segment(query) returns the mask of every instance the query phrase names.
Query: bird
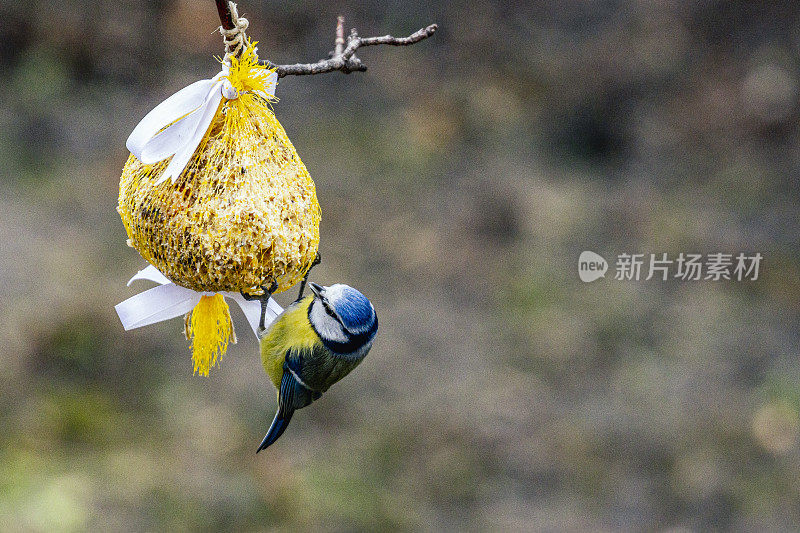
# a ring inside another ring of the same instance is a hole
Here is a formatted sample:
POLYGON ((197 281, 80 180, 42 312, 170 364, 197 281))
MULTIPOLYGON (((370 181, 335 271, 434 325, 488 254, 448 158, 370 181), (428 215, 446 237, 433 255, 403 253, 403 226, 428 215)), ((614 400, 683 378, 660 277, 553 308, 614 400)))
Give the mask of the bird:
POLYGON ((296 300, 263 331, 260 341, 262 363, 268 376, 278 392, 278 409, 266 435, 257 450, 256 454, 272 445, 285 431, 295 411, 309 405, 361 363, 370 350, 378 328, 378 319, 372 303, 359 291, 345 284, 338 283, 327 287, 310 281, 309 286, 313 294, 296 300))

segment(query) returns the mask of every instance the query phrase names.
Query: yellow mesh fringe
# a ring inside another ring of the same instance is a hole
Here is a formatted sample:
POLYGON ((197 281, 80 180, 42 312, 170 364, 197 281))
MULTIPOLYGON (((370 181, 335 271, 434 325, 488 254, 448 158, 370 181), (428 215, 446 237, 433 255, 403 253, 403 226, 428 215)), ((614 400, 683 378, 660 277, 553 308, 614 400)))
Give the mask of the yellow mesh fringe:
POLYGON ((192 349, 193 373, 207 377, 211 368, 217 366, 226 352, 229 341, 236 342, 235 335, 228 305, 221 294, 210 296, 202 296, 200 301, 186 318, 186 336, 192 340, 192 349))
MULTIPOLYGON (((121 176, 118 209, 128 234, 130 245, 175 283, 197 291, 240 291, 261 294, 260 287, 277 282, 279 293, 299 282, 315 258, 319 243, 320 210, 313 181, 266 99, 249 91, 232 100, 223 99, 209 129, 192 158, 174 184, 169 180, 156 187, 155 183, 166 168, 171 158, 152 165, 144 165, 131 154, 121 176)), ((258 62, 251 42, 240 58, 231 58, 230 82, 239 92, 265 89, 265 77, 271 73, 258 62)))

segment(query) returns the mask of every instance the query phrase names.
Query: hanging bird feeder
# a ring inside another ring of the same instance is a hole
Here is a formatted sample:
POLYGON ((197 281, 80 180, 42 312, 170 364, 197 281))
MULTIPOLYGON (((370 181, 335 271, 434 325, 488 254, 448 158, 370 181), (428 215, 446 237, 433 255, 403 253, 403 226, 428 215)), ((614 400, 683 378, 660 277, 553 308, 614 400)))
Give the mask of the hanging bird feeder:
POLYGON ((295 285, 311 267, 316 257, 319 241, 320 210, 313 181, 271 107, 277 82, 275 71, 259 63, 255 44, 245 39, 246 19, 239 19, 233 5, 236 29, 226 34, 226 54, 222 60, 222 70, 214 79, 198 81, 164 101, 143 119, 127 140, 130 155, 121 175, 118 211, 127 231, 130 245, 174 284, 193 290, 212 293, 202 297, 185 320, 186 337, 192 339, 194 371, 206 376, 225 352, 229 341, 236 341, 228 306, 219 291, 262 294, 266 287, 272 287, 270 293, 283 291, 295 285))

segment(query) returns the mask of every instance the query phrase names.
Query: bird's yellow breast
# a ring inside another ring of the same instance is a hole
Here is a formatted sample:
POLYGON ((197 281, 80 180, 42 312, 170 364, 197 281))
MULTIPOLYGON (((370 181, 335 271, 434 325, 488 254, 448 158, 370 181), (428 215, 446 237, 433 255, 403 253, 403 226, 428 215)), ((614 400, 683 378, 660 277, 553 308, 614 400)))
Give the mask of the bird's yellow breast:
POLYGON ((322 341, 312 327, 308 317, 308 308, 313 300, 313 296, 309 296, 288 307, 267 330, 261 340, 261 356, 264 369, 277 389, 279 388, 283 372, 283 365, 287 351, 291 349, 302 350, 310 350, 322 341))

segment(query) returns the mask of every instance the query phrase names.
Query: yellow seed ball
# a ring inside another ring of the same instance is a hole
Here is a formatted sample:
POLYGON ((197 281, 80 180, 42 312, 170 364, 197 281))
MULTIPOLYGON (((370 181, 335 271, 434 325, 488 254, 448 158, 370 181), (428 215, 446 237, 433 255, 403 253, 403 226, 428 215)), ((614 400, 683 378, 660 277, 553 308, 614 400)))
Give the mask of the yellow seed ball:
POLYGON ((234 100, 223 100, 206 135, 183 172, 173 184, 170 180, 155 185, 171 159, 146 166, 131 154, 121 176, 118 209, 128 234, 129 242, 144 258, 177 284, 198 291, 240 291, 259 293, 259 288, 277 282, 278 292, 288 289, 300 280, 315 259, 319 243, 320 210, 313 181, 281 125, 270 110, 268 102, 253 94, 245 94, 234 100))

